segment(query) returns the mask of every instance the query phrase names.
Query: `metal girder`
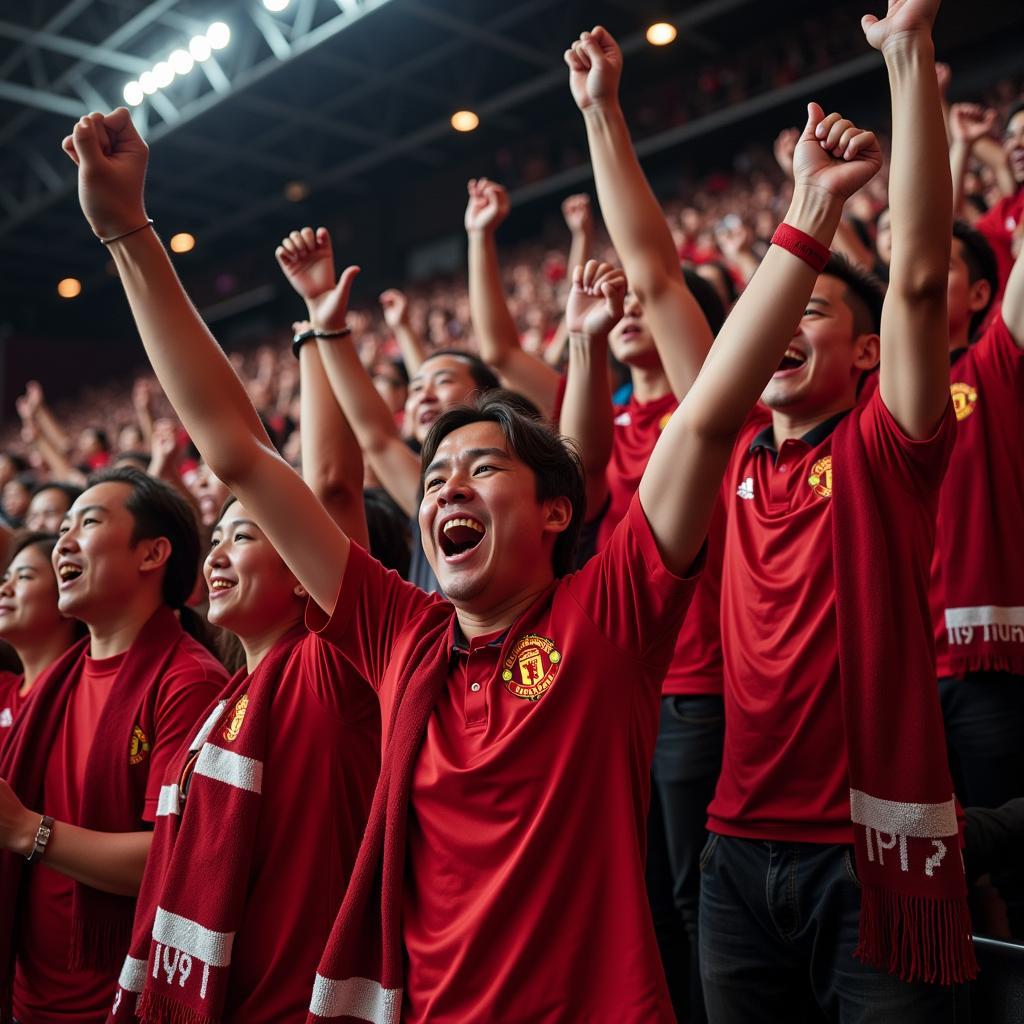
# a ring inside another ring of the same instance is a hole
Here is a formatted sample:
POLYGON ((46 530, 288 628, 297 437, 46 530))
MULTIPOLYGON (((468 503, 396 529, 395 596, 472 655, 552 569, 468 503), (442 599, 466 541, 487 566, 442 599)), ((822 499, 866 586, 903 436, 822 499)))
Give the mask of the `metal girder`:
POLYGON ((26 43, 36 48, 48 49, 63 54, 132 74, 138 74, 150 67, 148 62, 136 57, 102 46, 93 45, 74 39, 44 31, 35 31, 0 19, 0 36, 26 43))

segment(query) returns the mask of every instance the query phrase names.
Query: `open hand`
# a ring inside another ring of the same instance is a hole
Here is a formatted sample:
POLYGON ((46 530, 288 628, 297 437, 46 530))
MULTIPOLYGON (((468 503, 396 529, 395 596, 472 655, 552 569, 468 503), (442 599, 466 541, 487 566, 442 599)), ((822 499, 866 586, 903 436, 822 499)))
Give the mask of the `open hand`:
POLYGON ((931 37, 932 27, 940 5, 940 0, 888 0, 888 7, 886 15, 880 19, 874 15, 865 15, 861 20, 862 28, 869 44, 875 49, 883 50, 901 37, 907 37, 915 35, 931 37))
POLYGON ((591 337, 605 337, 623 316, 623 307, 626 290, 626 279, 623 272, 609 264, 590 259, 585 265, 575 267, 573 271, 572 284, 566 311, 566 328, 570 334, 581 334, 591 337))
POLYGON ((101 239, 111 238, 142 226, 146 220, 143 190, 148 157, 148 147, 137 131, 126 108, 120 107, 109 114, 92 113, 80 119, 62 143, 62 147, 78 168, 78 188, 80 205, 94 233, 101 239))
POLYGON ((570 88, 574 99, 581 112, 594 105, 617 103, 623 60, 620 48, 609 32, 601 26, 597 26, 590 32, 583 32, 564 54, 564 59, 570 70, 570 88))
POLYGON ((510 210, 510 203, 506 189, 501 185, 486 178, 472 179, 467 183, 468 199, 464 221, 466 232, 494 232, 506 218, 510 210))
POLYGON ((816 102, 808 103, 808 120, 794 149, 793 169, 795 185, 823 190, 845 201, 867 183, 879 171, 882 157, 880 147, 874 133, 862 130, 838 113, 826 114, 816 102))
POLYGON ((321 226, 314 232, 310 226, 290 233, 275 251, 275 256, 288 281, 306 303, 310 321, 319 329, 334 330, 344 327, 351 287, 361 268, 355 266, 348 266, 336 281, 332 244, 328 231, 321 226))

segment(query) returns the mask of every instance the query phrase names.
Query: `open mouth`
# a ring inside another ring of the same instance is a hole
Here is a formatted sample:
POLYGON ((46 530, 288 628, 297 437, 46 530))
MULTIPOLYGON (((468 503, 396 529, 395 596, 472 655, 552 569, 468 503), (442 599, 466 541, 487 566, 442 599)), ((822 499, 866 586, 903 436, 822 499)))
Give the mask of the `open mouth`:
POLYGON ((209 584, 209 590, 211 599, 222 594, 236 586, 236 582, 222 578, 212 578, 209 584))
POLYGON ((775 373, 780 374, 796 371, 804 366, 807 360, 804 354, 794 349, 787 349, 775 373))
POLYGON ((83 574, 83 569, 79 566, 68 563, 64 563, 59 567, 57 571, 60 583, 65 584, 77 579, 83 574))
POLYGON ((466 554, 476 548, 484 537, 485 527, 476 518, 466 517, 453 517, 445 522, 441 527, 439 539, 439 545, 445 558, 451 560, 466 554))
POLYGON ((633 337, 643 332, 639 324, 631 323, 623 326, 621 332, 621 336, 625 336, 633 337))

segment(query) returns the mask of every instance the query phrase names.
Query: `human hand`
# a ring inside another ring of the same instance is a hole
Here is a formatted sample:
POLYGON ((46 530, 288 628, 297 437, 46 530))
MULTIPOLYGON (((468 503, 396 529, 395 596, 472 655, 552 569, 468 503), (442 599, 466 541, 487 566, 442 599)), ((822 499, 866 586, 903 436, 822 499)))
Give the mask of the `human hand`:
POLYGON ((793 172, 793 154, 801 133, 799 128, 791 127, 782 130, 776 138, 773 147, 773 154, 780 168, 787 177, 792 178, 793 172))
POLYGON ((820 189, 844 201, 866 184, 879 171, 882 157, 880 147, 874 133, 860 129, 836 112, 826 116, 817 102, 808 103, 808 120, 794 149, 793 171, 796 187, 820 189))
POLYGON ((151 399, 151 390, 149 382, 141 378, 134 383, 132 391, 132 404, 137 413, 146 413, 149 411, 151 399))
POLYGON ((936 62, 935 66, 937 82, 941 98, 945 99, 951 79, 951 69, 949 64, 941 62, 936 62))
POLYGON ((956 103, 950 109, 950 130, 954 140, 970 146, 990 134, 997 121, 998 113, 994 108, 986 108, 978 104, 970 103, 956 103))
POLYGON ((31 855, 35 845, 35 837, 42 816, 28 810, 20 801, 5 779, 0 778, 0 850, 9 850, 26 858, 31 855))
POLYGON ((288 281, 306 303, 310 321, 319 329, 336 330, 344 327, 349 297, 354 280, 361 269, 357 266, 348 266, 336 281, 332 244, 327 230, 321 226, 315 233, 310 226, 298 231, 292 231, 275 250, 275 256, 288 281))
POLYGON ((716 241, 724 256, 733 263, 741 256, 751 251, 753 240, 753 235, 751 231, 741 218, 733 214, 725 218, 716 231, 716 241))
POLYGON ((593 223, 590 199, 589 195, 582 193, 568 196, 561 204, 561 210, 567 226, 572 234, 589 234, 592 230, 593 223))
POLYGON ((386 290, 380 295, 379 299, 386 325, 393 331, 397 330, 400 326, 409 324, 408 298, 403 291, 391 288, 386 290))
POLYGON ((874 15, 865 15, 861 20, 862 28, 869 44, 877 50, 884 51, 899 40, 915 36, 931 38, 932 29, 940 4, 940 0, 888 0, 888 7, 886 15, 880 19, 874 15))
POLYGON ((506 218, 510 210, 510 203, 506 189, 501 185, 486 178, 470 180, 466 185, 469 197, 464 218, 464 223, 467 233, 478 232, 494 232, 506 218))
POLYGON ((623 62, 621 50, 611 34, 601 26, 597 26, 590 32, 583 32, 564 54, 564 59, 570 70, 570 89, 578 108, 582 111, 594 106, 613 105, 618 103, 618 91, 623 62))
POLYGON ((611 265, 590 259, 585 265, 574 267, 572 283, 566 310, 566 327, 569 335, 580 334, 594 338, 605 338, 622 317, 626 285, 625 273, 611 265))
POLYGON ((45 396, 41 384, 37 381, 31 380, 26 383, 25 398, 29 411, 33 415, 41 409, 45 402, 45 396))
POLYGON ((160 419, 154 423, 151 438, 151 457, 149 471, 150 475, 160 477, 180 463, 181 451, 178 437, 177 424, 171 419, 160 419))
POLYGON ((62 147, 78 168, 78 191, 81 208, 93 231, 100 239, 111 238, 139 227, 146 222, 144 199, 144 183, 148 157, 148 147, 137 131, 126 108, 120 107, 109 114, 92 113, 80 119, 62 143, 62 147))

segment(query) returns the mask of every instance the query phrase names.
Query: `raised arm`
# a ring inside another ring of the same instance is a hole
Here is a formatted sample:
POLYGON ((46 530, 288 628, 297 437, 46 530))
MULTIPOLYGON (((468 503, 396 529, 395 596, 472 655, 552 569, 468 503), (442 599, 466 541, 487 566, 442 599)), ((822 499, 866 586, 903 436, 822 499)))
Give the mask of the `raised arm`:
POLYGON ((409 378, 416 374, 427 355, 425 343, 413 327, 409 316, 408 297, 398 289, 388 289, 381 294, 379 299, 386 324, 393 333, 398 346, 409 378))
POLYGON ((1022 246, 1008 277, 1001 305, 1001 316, 1018 348, 1024 349, 1024 246, 1022 246))
POLYGON ((612 398, 608 373, 608 334, 622 316, 626 284, 625 275, 609 265, 592 260, 573 268, 572 285, 565 318, 569 337, 569 361, 565 393, 560 416, 560 432, 576 444, 583 464, 586 487, 586 517, 591 520, 601 510, 608 496, 606 469, 612 452, 614 431, 612 398))
MULTIPOLYGON (((374 474, 407 515, 413 515, 418 505, 419 460, 403 441, 391 411, 378 393, 349 336, 317 340, 322 362, 337 402, 374 474)), ((349 291, 359 268, 349 266, 336 281, 332 246, 329 234, 322 226, 315 231, 308 227, 290 234, 292 250, 278 249, 278 261, 288 280, 306 302, 308 318, 313 327, 324 332, 344 331, 349 291)))
MULTIPOLYGON (((585 192, 568 196, 561 204, 562 215, 570 232, 571 241, 567 267, 570 275, 576 266, 583 266, 590 257, 593 235, 593 222, 590 198, 585 192)), ((568 340, 568 332, 564 316, 559 323, 552 338, 543 351, 543 361, 555 369, 561 367, 568 340)))
POLYGON ((951 138, 949 154, 952 183, 952 208, 954 217, 961 216, 964 197, 963 191, 968 162, 974 147, 988 136, 996 121, 997 111, 991 107, 987 109, 977 104, 965 103, 957 103, 950 108, 949 122, 951 138))
POLYGON ((892 145, 889 186, 892 233, 890 280, 882 311, 881 336, 880 396, 906 435, 922 440, 932 434, 949 400, 947 284, 952 235, 952 191, 931 31, 940 0, 890 0, 886 18, 865 17, 862 23, 869 43, 882 52, 889 76, 892 108, 892 145))
POLYGON ((473 179, 468 184, 469 198, 465 215, 465 226, 468 237, 469 291, 472 322, 481 357, 501 378, 504 384, 528 398, 549 418, 553 412, 560 381, 559 374, 542 360, 524 352, 519 342, 517 329, 507 305, 502 282, 495 238, 496 230, 507 216, 509 209, 508 195, 503 187, 486 179, 473 179))
POLYGON ((143 194, 148 148, 137 132, 125 107, 105 116, 95 113, 82 118, 62 146, 79 168, 79 195, 82 208, 95 234, 102 240, 125 236, 109 244, 144 347, 163 390, 210 468, 247 508, 316 603, 326 612, 332 612, 348 559, 349 541, 298 475, 274 450, 243 386, 187 296, 156 233, 147 224, 143 194))
POLYGON ((572 51, 581 68, 569 77, 573 96, 584 117, 602 216, 624 269, 630 288, 642 305, 671 387, 678 398, 685 396, 700 369, 712 341, 711 331, 701 310, 685 284, 676 248, 663 212, 648 183, 634 151, 625 118, 619 104, 618 91, 623 55, 608 31, 597 27, 593 33, 584 33, 572 51))

